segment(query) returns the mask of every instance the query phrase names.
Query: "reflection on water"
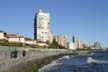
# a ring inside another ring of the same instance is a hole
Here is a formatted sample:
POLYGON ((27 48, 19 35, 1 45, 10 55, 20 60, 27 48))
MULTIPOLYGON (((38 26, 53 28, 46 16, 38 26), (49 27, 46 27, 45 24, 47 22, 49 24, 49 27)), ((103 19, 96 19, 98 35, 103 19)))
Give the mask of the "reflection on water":
POLYGON ((87 56, 89 55, 81 56, 82 55, 73 57, 72 56, 68 56, 60 59, 54 62, 53 62, 50 64, 39 70, 41 71, 38 72, 108 72, 108 62, 107 64, 108 60, 108 52, 106 51, 103 52, 104 51, 99 52, 95 52, 94 54, 87 56), (93 60, 92 59, 92 57, 94 61, 93 61, 90 62, 92 63, 88 63, 88 58, 91 58, 91 60, 93 60))

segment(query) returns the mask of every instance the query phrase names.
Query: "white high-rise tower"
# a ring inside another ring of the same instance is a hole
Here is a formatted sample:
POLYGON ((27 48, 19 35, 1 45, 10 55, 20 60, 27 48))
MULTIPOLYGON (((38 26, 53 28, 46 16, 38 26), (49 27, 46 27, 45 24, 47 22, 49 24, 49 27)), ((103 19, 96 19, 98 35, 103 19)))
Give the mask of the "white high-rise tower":
POLYGON ((38 41, 39 42, 46 42, 48 39, 48 37, 50 33, 50 14, 48 13, 43 12, 42 10, 38 10, 38 11, 35 16, 34 23, 34 39, 38 41))

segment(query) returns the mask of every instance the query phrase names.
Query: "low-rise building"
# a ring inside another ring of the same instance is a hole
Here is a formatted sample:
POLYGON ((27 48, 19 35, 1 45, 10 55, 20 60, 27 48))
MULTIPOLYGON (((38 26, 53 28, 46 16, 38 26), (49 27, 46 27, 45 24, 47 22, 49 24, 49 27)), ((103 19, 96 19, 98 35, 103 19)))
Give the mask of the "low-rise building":
POLYGON ((25 44, 36 45, 36 41, 30 38, 25 38, 25 44))
POLYGON ((24 43, 25 41, 23 36, 16 34, 7 34, 6 36, 8 40, 8 42, 13 42, 24 43))
POLYGON ((90 43, 86 42, 84 42, 84 48, 86 48, 90 47, 90 43))
POLYGON ((0 31, 0 41, 7 41, 6 32, 2 31, 0 31))
POLYGON ((36 41, 30 38, 25 37, 20 35, 21 34, 16 33, 18 34, 9 34, 5 32, 1 31, 0 32, 0 41, 4 42, 5 41, 15 43, 20 43, 25 44, 36 45, 36 41))
POLYGON ((41 47, 45 47, 44 48, 48 47, 48 44, 44 42, 40 42, 37 44, 41 47))

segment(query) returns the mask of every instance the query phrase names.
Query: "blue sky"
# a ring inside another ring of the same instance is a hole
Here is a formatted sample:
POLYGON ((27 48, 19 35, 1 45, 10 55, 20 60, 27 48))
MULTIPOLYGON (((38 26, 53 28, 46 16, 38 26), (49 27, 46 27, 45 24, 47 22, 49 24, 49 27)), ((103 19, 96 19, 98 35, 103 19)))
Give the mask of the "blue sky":
POLYGON ((76 35, 79 39, 90 42, 91 43, 95 43, 93 42, 98 41, 102 43, 102 45, 104 45, 108 44, 108 24, 108 0, 0 0, 0 30, 2 30, 11 33, 19 33, 25 36, 33 38, 33 26, 35 13, 36 13, 38 9, 41 9, 46 12, 50 13, 51 17, 51 30, 55 35, 64 34, 68 37, 69 41, 71 40, 72 36, 72 35, 76 35))

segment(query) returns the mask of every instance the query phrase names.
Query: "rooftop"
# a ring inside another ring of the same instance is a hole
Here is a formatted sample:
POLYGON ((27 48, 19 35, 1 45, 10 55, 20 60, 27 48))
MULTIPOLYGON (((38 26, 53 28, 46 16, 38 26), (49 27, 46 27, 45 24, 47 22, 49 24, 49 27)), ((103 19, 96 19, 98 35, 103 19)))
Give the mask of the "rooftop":
POLYGON ((15 34, 7 34, 6 36, 9 38, 16 38, 23 37, 23 36, 15 34))
POLYGON ((33 41, 33 39, 29 38, 25 38, 26 41, 33 41))

